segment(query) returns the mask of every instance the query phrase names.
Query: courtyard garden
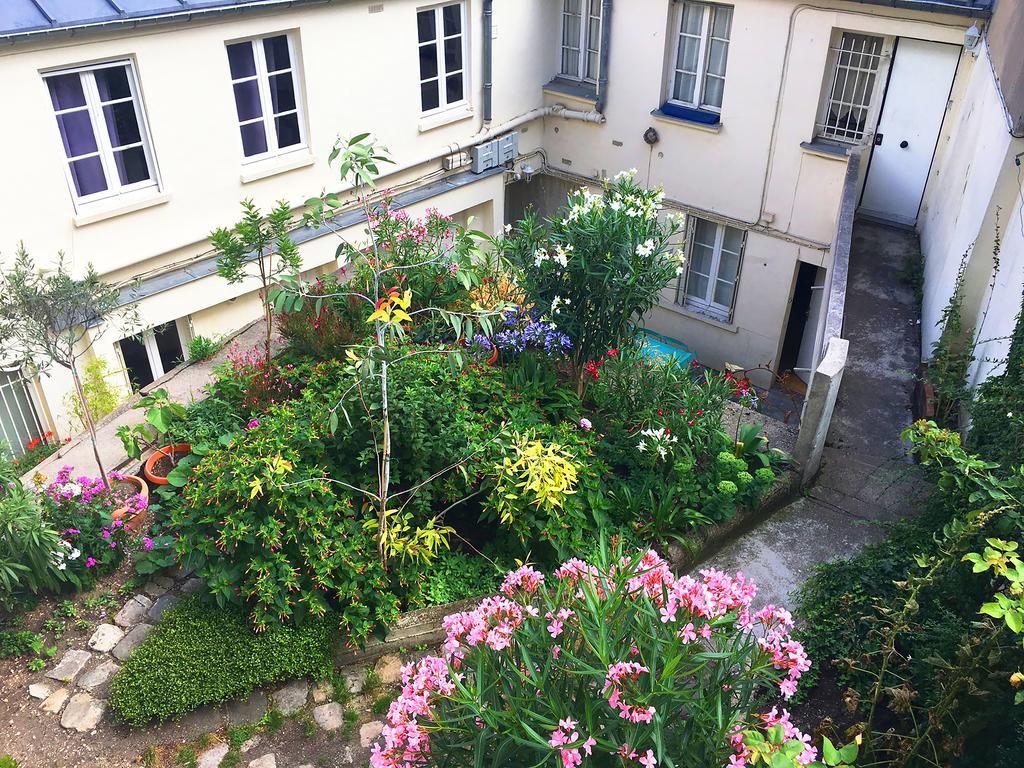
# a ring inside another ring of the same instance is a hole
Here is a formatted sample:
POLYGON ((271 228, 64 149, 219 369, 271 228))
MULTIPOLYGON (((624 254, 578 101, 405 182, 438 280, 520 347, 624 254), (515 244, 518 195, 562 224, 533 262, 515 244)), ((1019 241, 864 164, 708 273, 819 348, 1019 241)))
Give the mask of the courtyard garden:
MULTIPOLYGON (((756 586, 741 574, 676 572, 666 554, 695 552, 705 535, 757 507, 790 463, 751 418, 760 396, 743 374, 723 373, 651 352, 637 324, 686 264, 681 220, 662 211, 660 191, 644 189, 628 171, 608 180, 601 191, 578 190, 549 221, 529 216, 491 237, 432 209, 413 217, 373 184, 388 156, 365 135, 338 143, 330 159, 358 194, 366 230, 354 240, 334 224, 349 201, 332 194, 307 200, 302 223, 336 233, 339 272, 301 280, 289 205, 264 212, 246 201, 239 223, 212 233, 221 278, 260 280, 266 333, 254 347, 230 347, 203 399, 181 404, 157 387, 137 401, 139 424, 119 429, 131 470, 89 476, 69 467, 23 481, 16 466, 0 464, 0 653, 8 663, 68 685, 97 672, 91 656, 57 655, 61 635, 84 631, 107 674, 74 704, 73 731, 90 732, 104 717, 127 740, 275 687, 274 706, 246 724, 183 744, 176 753, 137 750, 148 765, 238 765, 246 745, 291 715, 294 727, 349 732, 363 715, 347 706, 354 690, 336 668, 339 656, 362 654, 420 608, 445 612, 436 643, 404 651, 405 667, 364 675, 354 692, 382 723, 365 745, 372 766, 765 766, 930 765, 961 753, 940 746, 965 719, 965 696, 986 688, 992 708, 1013 711, 1021 657, 1020 473, 969 455, 953 434, 922 422, 905 436, 925 464, 933 467, 942 503, 868 559, 828 565, 803 592, 804 626, 782 608, 756 603, 756 586), (816 731, 789 712, 820 665, 841 678, 855 714, 816 731), (961 605, 940 634, 917 617, 923 604, 948 617, 940 587, 955 590, 961 605), (331 718, 304 714, 308 683, 316 684, 331 718), (952 688, 920 665, 939 653, 952 688), (984 669, 959 651, 961 642, 984 650, 984 669), (722 427, 727 407, 741 411, 735 427, 722 427), (198 762, 212 748, 218 763, 198 762)), ((34 265, 25 253, 11 281, 45 296, 68 297, 76 286, 33 283, 34 265)), ((26 349, 77 371, 76 343, 26 349)), ((0 336, 34 339, 45 333, 0 314, 0 336)), ((100 285, 90 284, 85 307, 111 300, 100 285)))

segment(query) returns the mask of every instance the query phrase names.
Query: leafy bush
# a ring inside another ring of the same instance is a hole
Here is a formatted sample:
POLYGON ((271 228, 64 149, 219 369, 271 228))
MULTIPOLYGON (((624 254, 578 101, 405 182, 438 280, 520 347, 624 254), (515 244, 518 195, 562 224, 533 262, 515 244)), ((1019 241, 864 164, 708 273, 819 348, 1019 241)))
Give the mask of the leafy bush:
POLYGON ((680 230, 680 219, 671 216, 665 225, 659 220, 662 192, 642 189, 628 172, 606 183, 602 194, 594 194, 585 189, 569 194, 566 213, 542 223, 530 214, 515 225, 515 235, 502 244, 505 253, 518 272, 517 279, 534 310, 555 322, 574 344, 571 361, 582 392, 584 366, 633 337, 638 320, 655 305, 661 292, 682 268, 682 252, 673 252, 670 242, 680 230))
POLYGON ((343 356, 345 349, 360 340, 367 330, 366 319, 368 315, 361 300, 354 296, 341 296, 346 290, 334 276, 325 276, 304 287, 304 301, 289 311, 280 313, 279 332, 287 342, 293 354, 324 360, 343 356))
POLYGON ((496 593, 503 576, 497 567, 486 559, 461 552, 447 551, 439 554, 429 567, 413 578, 413 586, 408 600, 410 608, 446 604, 473 597, 496 593))
MULTIPOLYGON (((108 362, 99 357, 88 362, 84 367, 82 378, 82 386, 92 419, 95 423, 117 408, 122 399, 120 389, 111 383, 110 378, 117 372, 110 372, 108 362)), ((66 402, 69 414, 81 431, 87 428, 85 407, 77 394, 73 392, 67 395, 66 402)))
POLYGON ((356 642, 365 638, 377 624, 394 617, 397 600, 390 594, 388 577, 378 560, 374 538, 364 530, 365 518, 357 497, 343 485, 333 484, 326 468, 328 435, 321 421, 309 418, 294 405, 282 405, 263 415, 259 426, 238 435, 228 448, 215 448, 193 469, 193 481, 186 486, 182 504, 171 507, 171 523, 178 536, 176 550, 179 558, 206 580, 219 605, 249 603, 257 627, 264 628, 276 622, 322 616, 332 607, 340 612, 342 625, 356 642))
MULTIPOLYGON (((502 596, 485 599, 475 610, 446 617, 444 657, 427 657, 404 667, 402 695, 391 704, 381 742, 374 746, 370 764, 375 768, 409 768, 413 766, 610 765, 623 761, 702 768, 763 759, 775 767, 811 763, 818 750, 777 708, 756 715, 779 695, 790 697, 810 663, 799 644, 789 639, 793 621, 787 612, 770 606, 755 612, 751 605, 756 587, 742 578, 705 570, 700 580, 674 577, 665 561, 650 550, 611 560, 606 554, 595 566, 574 558, 561 566, 550 581, 528 565, 508 574, 501 588, 502 596)), ((847 761, 855 757, 855 748, 846 751, 847 761)))
POLYGON ((215 368, 216 384, 211 394, 226 403, 232 409, 247 418, 262 412, 273 405, 285 402, 297 396, 301 391, 304 372, 289 363, 278 363, 271 360, 262 352, 255 348, 244 352, 236 349, 229 351, 226 360, 215 368))
POLYGON ((0 605, 10 605, 18 592, 27 590, 35 593, 45 589, 56 590, 65 580, 60 566, 65 552, 60 534, 43 517, 42 511, 34 493, 22 487, 20 483, 11 483, 5 495, 0 496, 0 605))
POLYGON ((33 632, 25 630, 0 630, 0 658, 18 657, 35 653, 41 647, 42 641, 41 636, 33 632))
POLYGON ((188 360, 197 362, 207 360, 218 352, 223 342, 200 335, 195 335, 190 340, 188 344, 188 360))
POLYGON ((259 633, 252 632, 243 612, 233 608, 224 609, 205 604, 196 597, 189 597, 167 612, 152 633, 124 664, 112 682, 110 704, 119 717, 132 726, 141 727, 156 719, 163 720, 185 714, 201 706, 247 696, 257 685, 294 678, 327 676, 332 668, 333 644, 337 625, 333 618, 318 620, 297 628, 276 626, 259 633))
MULTIPOLYGON (((26 443, 22 455, 12 462, 12 468, 19 474, 26 473, 59 450, 60 445, 52 431, 48 431, 40 437, 33 438, 26 443)), ((0 480, 2 482, 3 470, 0 470, 0 480)), ((0 448, 0 455, 4 450, 0 448)))
POLYGON ((246 423, 239 411, 226 400, 216 396, 212 396, 196 401, 187 406, 185 417, 171 423, 167 433, 167 439, 172 443, 185 443, 195 446, 206 444, 216 444, 221 436, 240 431, 246 423))

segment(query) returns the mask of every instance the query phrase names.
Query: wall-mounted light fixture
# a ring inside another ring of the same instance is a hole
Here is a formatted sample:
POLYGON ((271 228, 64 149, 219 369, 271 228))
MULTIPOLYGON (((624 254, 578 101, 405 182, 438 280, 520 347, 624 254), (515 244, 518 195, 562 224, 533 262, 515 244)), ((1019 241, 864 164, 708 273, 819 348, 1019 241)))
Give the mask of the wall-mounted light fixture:
POLYGON ((964 33, 964 46, 967 51, 974 53, 981 40, 981 32, 976 24, 974 24, 964 33))

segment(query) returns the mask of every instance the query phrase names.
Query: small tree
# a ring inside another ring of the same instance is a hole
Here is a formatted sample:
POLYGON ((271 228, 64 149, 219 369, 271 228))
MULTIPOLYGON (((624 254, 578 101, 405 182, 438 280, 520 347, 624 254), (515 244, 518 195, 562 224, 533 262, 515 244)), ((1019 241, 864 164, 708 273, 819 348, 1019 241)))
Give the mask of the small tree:
POLYGON ((97 447, 95 425, 81 374, 81 362, 96 341, 111 329, 122 329, 126 334, 138 326, 138 311, 134 304, 124 305, 121 300, 121 290, 103 281, 90 262, 83 277, 77 279, 71 275, 62 253, 54 270, 48 273, 38 269, 23 246, 19 247, 12 267, 0 275, 0 343, 9 354, 24 365, 40 370, 53 363, 70 371, 78 397, 83 405, 82 412, 100 474, 106 484, 107 478, 97 447))
POLYGON ((292 226, 290 206, 281 200, 266 218, 250 199, 241 202, 244 214, 242 220, 235 225, 234 229, 220 228, 211 233, 210 240, 218 254, 218 274, 230 284, 240 283, 251 275, 249 267, 254 264, 261 283, 260 297, 263 302, 266 327, 265 344, 266 358, 270 361, 273 318, 273 308, 270 298, 271 286, 283 276, 297 273, 301 266, 301 257, 295 244, 288 236, 292 226))

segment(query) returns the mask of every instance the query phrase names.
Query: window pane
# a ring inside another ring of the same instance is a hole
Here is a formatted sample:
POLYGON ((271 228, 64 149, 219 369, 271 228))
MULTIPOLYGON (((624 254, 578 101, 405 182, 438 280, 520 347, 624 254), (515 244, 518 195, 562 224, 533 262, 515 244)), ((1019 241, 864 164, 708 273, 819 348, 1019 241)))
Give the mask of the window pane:
POLYGON ((708 284, 708 278, 704 276, 694 273, 691 267, 690 274, 686 286, 686 294, 702 300, 706 300, 708 284))
POLYGON ((711 33, 713 37, 719 38, 727 40, 730 38, 731 24, 733 8, 724 6, 716 6, 714 10, 711 33))
POLYGON ((565 13, 579 14, 581 11, 581 0, 565 0, 563 7, 565 13))
POLYGON ((105 102, 118 99, 130 98, 131 94, 126 67, 110 67, 96 70, 94 74, 101 101, 105 102))
POLYGON ((578 49, 580 42, 581 17, 577 15, 565 15, 563 18, 563 45, 578 49))
POLYGON ((694 93, 696 81, 695 75, 681 73, 677 73, 673 93, 673 98, 680 101, 691 103, 694 101, 694 93))
POLYGON ((108 189, 101 161, 98 156, 88 158, 70 163, 71 172, 78 196, 80 197, 104 191, 108 189))
POLYGON ((578 76, 580 54, 579 49, 563 48, 562 55, 562 73, 576 77, 578 76))
POLYGON ((263 121, 240 126, 244 156, 248 157, 266 152, 268 148, 266 138, 263 121))
POLYGON ((713 247, 695 243, 691 251, 690 271, 704 275, 710 275, 711 268, 713 257, 713 247))
POLYGON ((733 304, 733 296, 735 287, 735 283, 716 280, 713 301, 718 304, 731 308, 733 304))
POLYGON ((463 100, 463 79, 461 74, 457 74, 446 77, 446 102, 450 104, 463 100))
POLYGON ((437 80, 431 80, 421 85, 421 101, 422 111, 427 111, 435 109, 439 107, 439 93, 437 80))
POLYGON ((429 10, 417 12, 418 41, 422 43, 434 40, 437 36, 436 31, 436 17, 433 9, 429 10))
POLYGON ((245 121, 261 117, 263 113, 257 80, 233 84, 237 113, 239 121, 245 121))
POLYGON ((121 184, 128 185, 149 179, 150 175, 143 147, 139 146, 128 149, 115 151, 114 158, 121 184))
POLYGON ((301 142, 298 115, 295 113, 275 118, 275 122, 279 148, 283 148, 296 145, 301 142))
POLYGON ((269 76, 270 89, 272 104, 272 112, 276 114, 296 109, 296 102, 292 72, 269 76))
POLYGON ((457 37, 446 40, 444 44, 445 64, 446 72, 454 72, 462 69, 462 37, 457 37))
POLYGON ((444 36, 456 35, 461 33, 461 3, 458 3, 446 6, 442 9, 443 21, 444 36))
POLYGON ((272 72, 290 68, 291 64, 288 46, 287 36, 283 35, 273 37, 264 39, 263 43, 266 59, 267 71, 272 72))
POLYGON ((689 72, 696 72, 698 68, 699 57, 700 53, 700 40, 696 38, 681 37, 677 61, 677 69, 689 72))
POLYGON ((704 7, 688 2, 683 7, 681 15, 681 32, 685 34, 694 35, 700 35, 702 31, 704 7))
POLYGON ((90 118, 85 109, 56 116, 65 151, 68 158, 97 152, 97 146, 90 118))
POLYGON ((709 46, 709 51, 707 68, 707 72, 724 77, 726 67, 728 48, 728 43, 718 40, 711 40, 709 46))
POLYGON ((255 76, 256 70, 252 46, 251 42, 246 42, 229 45, 227 47, 231 79, 238 79, 246 77, 255 76))
POLYGON ((724 85, 725 79, 709 75, 705 81, 703 104, 709 106, 721 108, 723 99, 724 85))
POLYGON ((60 110, 84 106, 86 102, 80 75, 76 73, 47 77, 46 81, 51 97, 51 101, 55 110, 60 110))
POLYGON ((438 73, 437 51, 435 43, 430 43, 419 47, 420 67, 420 79, 423 80, 436 77, 438 73))
POLYGON ((128 101, 105 106, 103 108, 104 117, 111 144, 114 148, 141 141, 141 134, 133 101, 128 101))
POLYGON ((730 282, 735 282, 738 273, 739 261, 739 254, 734 254, 723 250, 720 259, 718 273, 718 279, 730 282))
POLYGON ((723 251, 727 251, 738 255, 742 249, 743 231, 730 227, 725 227, 723 239, 723 251))
POLYGON ((141 336, 123 339, 118 342, 126 369, 134 389, 137 390, 155 381, 148 355, 141 336))
POLYGON ((182 361, 184 357, 176 323, 169 322, 153 329, 157 350, 165 373, 171 370, 182 361))
POLYGON ((713 248, 716 241, 718 225, 707 220, 697 218, 694 231, 694 242, 708 247, 713 248))

